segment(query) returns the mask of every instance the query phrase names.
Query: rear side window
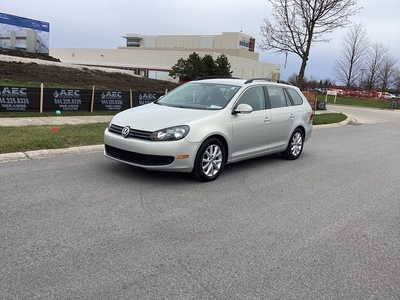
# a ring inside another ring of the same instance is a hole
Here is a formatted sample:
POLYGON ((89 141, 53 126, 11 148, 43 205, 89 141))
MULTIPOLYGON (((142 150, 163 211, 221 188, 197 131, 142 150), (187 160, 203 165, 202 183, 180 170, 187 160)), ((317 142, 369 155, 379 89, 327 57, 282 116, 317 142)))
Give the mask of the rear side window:
POLYGON ((291 97, 294 104, 295 105, 299 105, 303 104, 303 100, 301 96, 300 96, 296 90, 292 89, 286 89, 286 90, 291 97))
POLYGON ((281 87, 269 86, 268 85, 267 91, 268 89, 268 94, 271 106, 271 108, 277 108, 291 106, 292 104, 289 98, 281 87))

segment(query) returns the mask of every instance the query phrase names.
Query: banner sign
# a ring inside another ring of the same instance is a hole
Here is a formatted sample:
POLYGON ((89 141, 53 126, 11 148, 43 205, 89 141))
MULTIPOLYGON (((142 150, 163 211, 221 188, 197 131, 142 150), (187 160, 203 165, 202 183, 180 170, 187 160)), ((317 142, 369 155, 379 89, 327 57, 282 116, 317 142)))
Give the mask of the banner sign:
POLYGON ((40 110, 40 88, 11 87, 6 87, 2 86, 4 87, 0 87, 0 112, 32 112, 40 110))
POLYGON ((0 13, 0 48, 11 49, 23 49, 28 52, 49 54, 49 34, 50 26, 48 22, 30 19, 8 14, 0 13))
MULTIPOLYGON (((0 86, 0 112, 40 112, 41 110, 45 112, 54 111, 83 111, 90 112, 92 108, 95 111, 122 111, 131 108, 131 93, 128 91, 102 90, 94 91, 93 106, 92 105, 92 90, 54 88, 44 88, 41 96, 41 88, 14 87, 8 86, 0 86)), ((166 94, 154 92, 132 92, 132 107, 148 104, 156 100, 166 94)))
POLYGON ((63 111, 90 111, 91 98, 92 92, 91 90, 69 89, 55 89, 45 88, 43 95, 43 111, 54 111, 58 110, 63 111))
POLYGON ((96 110, 117 111, 121 111, 130 108, 130 93, 126 91, 95 91, 94 97, 94 101, 93 110, 98 111, 96 110))

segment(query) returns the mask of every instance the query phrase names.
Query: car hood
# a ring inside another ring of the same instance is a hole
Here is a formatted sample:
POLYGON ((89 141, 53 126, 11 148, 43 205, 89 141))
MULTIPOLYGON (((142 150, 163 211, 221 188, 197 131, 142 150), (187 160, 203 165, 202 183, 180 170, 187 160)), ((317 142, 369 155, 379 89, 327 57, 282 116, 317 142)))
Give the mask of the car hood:
POLYGON ((190 125, 191 121, 217 113, 218 113, 218 110, 203 110, 182 108, 165 106, 152 103, 129 109, 119 113, 115 116, 113 118, 111 122, 116 125, 123 126, 129 126, 134 129, 148 131, 153 131, 173 126, 182 125, 190 125))

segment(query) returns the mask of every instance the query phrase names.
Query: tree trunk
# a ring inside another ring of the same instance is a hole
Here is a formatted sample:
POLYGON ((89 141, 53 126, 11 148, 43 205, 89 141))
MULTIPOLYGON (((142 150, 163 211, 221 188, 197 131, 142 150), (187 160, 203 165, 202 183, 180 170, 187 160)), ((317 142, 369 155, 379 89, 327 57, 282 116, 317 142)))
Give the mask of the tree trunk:
POLYGON ((302 62, 298 77, 297 84, 297 88, 298 86, 301 90, 302 89, 303 81, 304 76, 307 63, 308 57, 309 56, 303 56, 302 58, 302 62))
POLYGON ((309 35, 305 52, 303 52, 301 56, 300 56, 302 60, 301 68, 300 68, 298 80, 297 85, 301 90, 303 86, 303 81, 304 77, 308 59, 310 51, 312 38, 313 32, 313 28, 311 28, 309 32, 309 35))

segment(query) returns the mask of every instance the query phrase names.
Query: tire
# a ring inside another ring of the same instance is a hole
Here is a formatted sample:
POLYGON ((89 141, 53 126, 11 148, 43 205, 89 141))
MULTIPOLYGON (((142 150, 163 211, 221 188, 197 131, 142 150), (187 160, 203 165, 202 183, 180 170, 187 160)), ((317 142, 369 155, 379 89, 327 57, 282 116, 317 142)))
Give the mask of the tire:
POLYGON ((219 177, 225 165, 226 157, 225 153, 226 153, 224 146, 220 140, 216 138, 209 138, 201 145, 196 155, 193 169, 192 174, 197 180, 205 182, 213 181, 219 177))
POLYGON ((291 136, 287 147, 285 151, 281 152, 281 154, 284 158, 289 160, 293 160, 297 159, 301 155, 304 145, 304 136, 303 132, 299 129, 296 129, 291 136))

